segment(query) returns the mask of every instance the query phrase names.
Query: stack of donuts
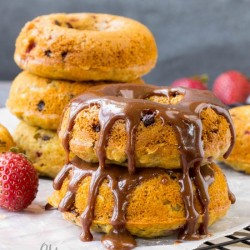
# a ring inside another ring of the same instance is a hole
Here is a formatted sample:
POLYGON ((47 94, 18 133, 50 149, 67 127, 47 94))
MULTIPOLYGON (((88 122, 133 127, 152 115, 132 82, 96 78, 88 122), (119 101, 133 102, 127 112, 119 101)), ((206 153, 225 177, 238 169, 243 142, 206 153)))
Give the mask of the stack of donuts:
POLYGON ((54 187, 55 191, 49 199, 49 204, 62 212, 65 218, 82 227, 81 240, 90 242, 93 238, 91 230, 107 233, 102 238, 103 245, 108 249, 131 249, 136 246, 136 242, 132 235, 148 238, 162 236, 178 231, 180 239, 196 240, 209 235, 208 226, 224 216, 234 201, 234 197, 229 190, 226 179, 221 169, 213 161, 219 157, 227 157, 232 149, 235 135, 230 115, 227 109, 210 91, 181 88, 158 87, 146 84, 142 85, 130 84, 112 84, 93 87, 70 102, 64 112, 58 134, 67 155, 66 164, 54 180, 54 187), (76 156, 72 159, 69 155, 73 153, 76 156))
POLYGON ((17 76, 13 82, 7 104, 9 110, 21 120, 14 134, 14 138, 18 147, 22 149, 32 161, 39 174, 54 178, 64 164, 65 158, 65 153, 58 139, 57 132, 60 122, 61 113, 70 100, 93 86, 114 83, 144 83, 140 77, 146 74, 155 66, 157 58, 157 47, 153 36, 149 30, 139 22, 123 17, 104 14, 82 13, 80 14, 55 14, 38 17, 26 24, 21 31, 16 41, 16 48, 14 56, 15 61, 20 68, 24 70, 17 76))
POLYGON ((52 177, 61 169, 54 181, 55 192, 48 198, 49 205, 61 211, 65 218, 82 227, 81 240, 90 242, 93 238, 91 230, 106 232, 101 241, 107 249, 131 249, 137 245, 132 235, 143 237, 157 237, 178 231, 180 239, 195 240, 209 235, 208 226, 225 215, 234 199, 228 187, 225 175, 213 161, 222 156, 227 157, 232 149, 235 136, 230 115, 226 108, 210 91, 181 88, 160 87, 137 83, 143 81, 139 78, 154 67, 157 57, 157 48, 151 32, 140 23, 123 17, 101 14, 55 14, 36 18, 25 25, 16 42, 15 61, 24 71, 14 80, 8 102, 11 112, 23 120, 15 132, 16 145, 21 147, 31 159, 39 172, 52 177))

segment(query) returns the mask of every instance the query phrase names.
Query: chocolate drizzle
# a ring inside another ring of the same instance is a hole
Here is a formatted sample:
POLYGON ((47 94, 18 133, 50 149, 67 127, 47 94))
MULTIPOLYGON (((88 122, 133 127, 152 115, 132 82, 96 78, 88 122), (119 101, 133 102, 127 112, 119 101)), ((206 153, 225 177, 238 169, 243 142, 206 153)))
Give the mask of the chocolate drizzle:
POLYGON ((68 108, 69 112, 68 122, 63 137, 63 145, 67 155, 67 163, 62 171, 55 180, 55 189, 60 189, 62 182, 69 171, 74 169, 67 194, 61 202, 59 208, 62 211, 69 211, 73 203, 76 190, 76 183, 87 176, 92 175, 87 206, 84 212, 81 216, 83 231, 81 237, 84 241, 92 240, 90 229, 93 220, 95 203, 99 187, 104 179, 108 179, 111 184, 111 188, 115 199, 115 205, 111 223, 114 229, 103 239, 104 245, 110 244, 115 242, 114 237, 119 237, 126 234, 126 239, 133 245, 130 237, 125 228, 126 224, 125 216, 128 197, 131 192, 141 181, 154 176, 165 170, 161 170, 156 168, 147 175, 147 169, 143 170, 136 169, 135 158, 135 139, 137 128, 141 122, 141 118, 146 113, 154 114, 154 118, 160 118, 163 124, 171 124, 176 134, 181 158, 182 177, 180 180, 181 190, 186 210, 186 214, 187 222, 180 235, 180 239, 198 239, 202 235, 208 234, 207 229, 209 219, 208 210, 209 200, 208 187, 211 183, 211 170, 206 169, 207 173, 202 172, 204 168, 201 164, 204 158, 204 153, 202 141, 202 123, 200 117, 202 110, 209 108, 213 109, 216 113, 225 117, 229 124, 231 135, 231 144, 224 156, 227 157, 232 149, 235 137, 231 119, 226 107, 209 91, 203 91, 192 89, 159 87, 148 85, 117 84, 113 85, 105 85, 92 88, 84 94, 76 98, 70 103, 68 108), (77 158, 72 162, 69 161, 69 143, 75 119, 81 111, 94 105, 99 106, 99 116, 100 132, 96 152, 99 162, 99 167, 94 172, 92 164, 84 163, 77 158), (128 174, 124 174, 124 170, 119 167, 111 167, 106 164, 106 147, 110 132, 115 122, 120 119, 124 120, 127 134, 127 140, 126 151, 128 163, 128 174), (190 175, 193 175, 194 182, 197 187, 198 193, 198 197, 203 207, 202 216, 202 223, 198 229, 198 220, 201 215, 196 210, 194 206, 194 194, 190 175), (163 96, 168 99, 181 95, 182 99, 174 105, 158 103, 147 100, 152 96, 163 96), (117 175, 126 183, 121 189, 117 175), (210 175, 209 182, 203 177, 210 175))
MULTIPOLYGON (((81 239, 84 241, 91 241, 93 237, 90 231, 91 224, 94 218, 94 209, 97 195, 102 182, 106 179, 109 181, 110 187, 114 196, 114 206, 113 215, 111 219, 111 223, 114 229, 102 239, 105 245, 109 244, 110 245, 113 238, 119 237, 115 244, 125 245, 123 247, 130 245, 131 247, 135 247, 135 242, 131 235, 126 231, 126 212, 129 196, 134 189, 142 182, 166 173, 171 174, 173 171, 157 168, 149 168, 139 169, 133 174, 129 174, 126 168, 113 165, 106 165, 104 169, 96 164, 87 163, 76 157, 70 163, 66 164, 54 180, 54 189, 59 190, 61 187, 65 178, 71 174, 68 190, 65 196, 61 201, 58 208, 61 212, 70 211, 74 205, 74 201, 77 188, 82 180, 88 176, 91 176, 90 186, 89 190, 87 206, 81 216, 82 230, 81 239)), ((120 246, 119 249, 123 249, 120 246)))
MULTIPOLYGON (((140 168, 133 174, 129 174, 126 168, 113 165, 105 165, 104 170, 96 164, 85 162, 76 157, 69 163, 67 163, 54 180, 54 189, 59 190, 62 186, 64 180, 68 177, 70 177, 67 193, 61 201, 58 208, 62 212, 71 211, 74 207, 75 194, 79 185, 86 177, 91 176, 91 180, 90 185, 87 205, 80 218, 82 223, 82 228, 81 239, 84 241, 91 241, 93 238, 90 229, 92 223, 94 219, 94 208, 99 189, 102 183, 105 179, 109 181, 109 185, 112 191, 114 198, 114 207, 111 222, 113 228, 107 235, 103 236, 102 242, 107 248, 114 249, 132 249, 136 244, 136 242, 126 229, 126 213, 129 197, 132 192, 140 183, 161 175, 164 179, 167 174, 170 178, 176 171, 158 168, 140 168)), ((207 165, 202 167, 203 171, 199 171, 202 180, 204 180, 204 185, 206 188, 212 183, 214 178, 212 169, 207 165)), ((192 175, 192 179, 195 179, 196 174, 192 175)))

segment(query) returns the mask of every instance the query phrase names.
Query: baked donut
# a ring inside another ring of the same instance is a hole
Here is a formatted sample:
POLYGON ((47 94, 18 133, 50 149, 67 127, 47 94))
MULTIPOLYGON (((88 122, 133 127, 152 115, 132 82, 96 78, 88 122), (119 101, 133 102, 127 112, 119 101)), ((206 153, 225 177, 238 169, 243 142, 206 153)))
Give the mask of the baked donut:
MULTIPOLYGON (((60 123, 60 118, 64 107, 68 104, 71 99, 87 90, 91 87, 97 85, 104 84, 104 82, 95 83, 93 82, 77 82, 47 79, 33 75, 26 71, 22 71, 14 80, 9 94, 9 98, 7 102, 7 106, 11 112, 13 114, 31 125, 40 127, 44 129, 56 130, 60 123)), ((142 83, 142 79, 139 79, 134 82, 142 83)))
POLYGON ((5 128, 1 123, 0 125, 0 153, 6 152, 9 151, 10 148, 15 146, 15 144, 11 135, 7 129, 8 128, 5 128))
MULTIPOLYGON (((110 221, 115 212, 116 206, 115 196, 118 201, 123 198, 112 189, 114 180, 108 177, 111 172, 121 182, 117 185, 124 185, 124 181, 130 178, 130 183, 133 183, 133 188, 123 204, 127 204, 125 212, 126 224, 126 229, 132 234, 141 237, 155 237, 169 234, 182 227, 186 223, 184 202, 182 198, 180 182, 181 170, 170 170, 155 168, 144 168, 138 169, 136 176, 131 176, 125 168, 119 168, 111 166, 106 168, 109 173, 98 189, 94 210, 94 216, 91 229, 100 232, 110 232, 112 228, 110 221), (137 180, 141 177, 142 181, 137 180)), ((82 163, 78 167, 71 165, 70 170, 67 164, 54 181, 54 187, 57 189, 49 199, 49 203, 63 212, 64 218, 81 226, 81 216, 85 209, 89 198, 89 187, 92 176, 83 177, 83 171, 92 168, 87 166, 82 163), (73 196, 71 194, 75 186, 77 188, 73 196), (82 174, 79 179, 79 173, 82 174)), ((209 211, 209 225, 213 223, 226 214, 231 204, 226 179, 219 167, 214 164, 201 167, 204 169, 203 175, 208 183, 214 179, 208 190, 210 196, 209 211)), ((195 201, 195 206, 200 213, 201 211, 201 206, 196 192, 195 201)), ((97 170, 94 167, 93 174, 97 170)))
POLYGON ((145 26, 138 22, 124 17, 110 15, 106 14, 86 13, 80 13, 76 14, 54 14, 38 17, 26 24, 19 35, 16 41, 16 48, 14 56, 15 61, 19 67, 39 76, 56 79, 62 79, 80 81, 99 81, 101 80, 119 82, 128 82, 138 78, 147 73, 155 66, 157 58, 157 47, 153 35, 145 26))
POLYGON ((228 151, 233 135, 230 116, 224 105, 209 91, 193 90, 182 88, 171 88, 146 85, 141 86, 116 84, 107 86, 94 87, 90 89, 82 95, 74 99, 66 109, 62 119, 62 123, 59 129, 59 138, 62 140, 66 150, 71 151, 83 160, 89 162, 98 162, 98 156, 107 160, 107 162, 122 165, 128 165, 133 162, 132 166, 141 167, 157 167, 173 169, 176 168, 181 168, 180 159, 180 151, 189 146, 178 146, 182 143, 185 131, 191 129, 193 134, 188 140, 194 140, 195 135, 198 144, 198 136, 201 140, 200 146, 204 151, 203 164, 224 155, 228 151), (133 151, 135 155, 134 159, 129 159, 130 151, 133 151), (100 152, 102 146, 106 150, 100 152), (128 143, 133 138, 131 145, 128 143))
POLYGON ((227 159, 220 159, 228 165, 232 167, 236 170, 245 172, 246 173, 250 174, 250 105, 245 105, 243 106, 237 107, 230 109, 230 113, 233 121, 236 133, 236 136, 235 145, 230 155, 227 159))
POLYGON ((31 161, 36 170, 40 176, 46 176, 51 178, 55 177, 64 165, 65 159, 65 153, 62 146, 59 141, 58 137, 55 131, 47 130, 35 127, 29 125, 24 122, 20 122, 15 131, 13 135, 17 146, 31 161))

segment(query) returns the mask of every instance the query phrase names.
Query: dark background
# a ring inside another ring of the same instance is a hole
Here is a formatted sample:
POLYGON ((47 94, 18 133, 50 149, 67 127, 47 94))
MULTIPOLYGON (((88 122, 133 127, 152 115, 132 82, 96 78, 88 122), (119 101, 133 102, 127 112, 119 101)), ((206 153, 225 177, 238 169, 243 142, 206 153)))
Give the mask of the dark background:
POLYGON ((250 40, 250 0, 204 0, 13 0, 0 0, 0 80, 12 80, 19 71, 13 60, 13 56, 15 40, 22 26, 28 21, 39 15, 57 12, 103 12, 127 16, 138 20, 148 26, 154 34, 158 45, 159 55, 158 63, 155 69, 145 78, 147 82, 159 85, 169 84, 175 79, 179 77, 207 73, 210 78, 210 85, 215 77, 221 72, 230 69, 238 69, 250 76, 250 60, 249 56, 250 40))

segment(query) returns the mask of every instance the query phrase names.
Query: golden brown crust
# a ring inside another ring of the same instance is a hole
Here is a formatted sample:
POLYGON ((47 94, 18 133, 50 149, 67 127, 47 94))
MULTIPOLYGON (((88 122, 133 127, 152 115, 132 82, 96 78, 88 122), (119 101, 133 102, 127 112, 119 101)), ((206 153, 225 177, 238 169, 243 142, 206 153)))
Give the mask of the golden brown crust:
POLYGON ((0 153, 6 152, 9 151, 10 148, 15 146, 14 140, 13 139, 11 135, 7 129, 8 128, 5 128, 1 123, 0 126, 0 153))
MULTIPOLYGON (((60 118, 64 108, 72 98, 84 92, 93 86, 104 84, 104 82, 77 82, 48 79, 36 76, 26 71, 22 71, 15 79, 12 84, 7 105, 10 111, 16 116, 31 125, 40 127, 46 129, 56 130, 60 123, 60 118)), ((143 79, 137 79, 134 83, 143 83, 143 79)))
MULTIPOLYGON (((172 169, 173 168, 180 168, 180 153, 178 149, 177 137, 173 129, 169 124, 163 125, 160 118, 156 118, 154 123, 146 128, 142 121, 137 130, 136 135, 135 154, 137 167, 159 167, 172 169)), ((70 145, 70 150, 76 155, 82 159, 89 162, 99 162, 96 153, 96 148, 99 136, 99 132, 94 130, 98 122, 99 107, 93 106, 82 111, 77 115, 71 136, 70 145)), ((219 115, 213 110, 209 108, 201 112, 201 118, 203 126, 202 137, 205 154, 205 161, 209 158, 217 158, 226 152, 231 142, 231 135, 229 125, 225 118, 221 115, 219 115)), ((111 131, 106 149, 106 157, 109 162, 126 165, 127 156, 125 152, 127 137, 125 129, 125 122, 119 119, 114 125, 111 131)), ((68 119, 68 111, 66 111, 62 121, 62 125, 58 135, 60 139, 63 137, 68 119)), ((166 103, 166 98, 155 97, 154 101, 166 103)), ((177 100, 167 100, 174 105, 177 100)))
POLYGON ((55 131, 40 129, 42 128, 34 127, 29 125, 24 122, 20 122, 15 131, 13 136, 16 142, 17 147, 21 149, 33 163, 33 165, 41 177, 42 176, 46 176, 54 178, 64 165, 65 157, 65 153, 60 143, 57 135, 55 131))
POLYGON ((17 38, 14 58, 19 67, 41 76, 56 79, 61 79, 81 81, 93 80, 97 81, 104 80, 128 82, 148 73, 155 66, 157 58, 157 47, 153 35, 145 26, 138 22, 124 17, 102 14, 89 13, 67 14, 60 14, 54 14, 38 17, 26 24, 17 38))
POLYGON ((230 155, 227 159, 222 159, 220 160, 224 162, 235 169, 235 170, 242 171, 246 173, 250 174, 250 105, 246 105, 246 106, 237 107, 230 110, 230 113, 234 124, 236 135, 235 145, 230 155))
MULTIPOLYGON (((126 215, 127 222, 126 227, 132 234, 141 237, 152 237, 166 235, 179 228, 186 223, 185 214, 185 209, 180 190, 180 186, 178 179, 181 173, 174 175, 178 178, 172 178, 167 174, 153 178, 142 183, 132 192, 130 197, 126 215), (163 184, 162 178, 169 180, 163 184)), ((210 201, 209 208, 209 213, 210 217, 209 224, 213 223, 220 218, 225 215, 229 208, 231 203, 228 196, 228 189, 226 180, 224 174, 217 165, 211 164, 215 174, 215 180, 209 188, 210 201)), ((99 190, 95 207, 95 218, 92 227, 93 230, 107 232, 112 228, 110 221, 113 209, 113 196, 109 186, 108 181, 104 181, 99 190)), ((90 179, 92 177, 87 177, 79 186, 75 199, 75 211, 64 213, 65 218, 80 226, 79 216, 84 210, 86 206, 90 179)), ((57 208, 65 194, 68 186, 68 179, 66 179, 60 191, 55 191, 53 195, 49 198, 49 203, 57 208)), ((201 206, 197 198, 195 198, 195 205, 197 210, 201 212, 201 206)))

